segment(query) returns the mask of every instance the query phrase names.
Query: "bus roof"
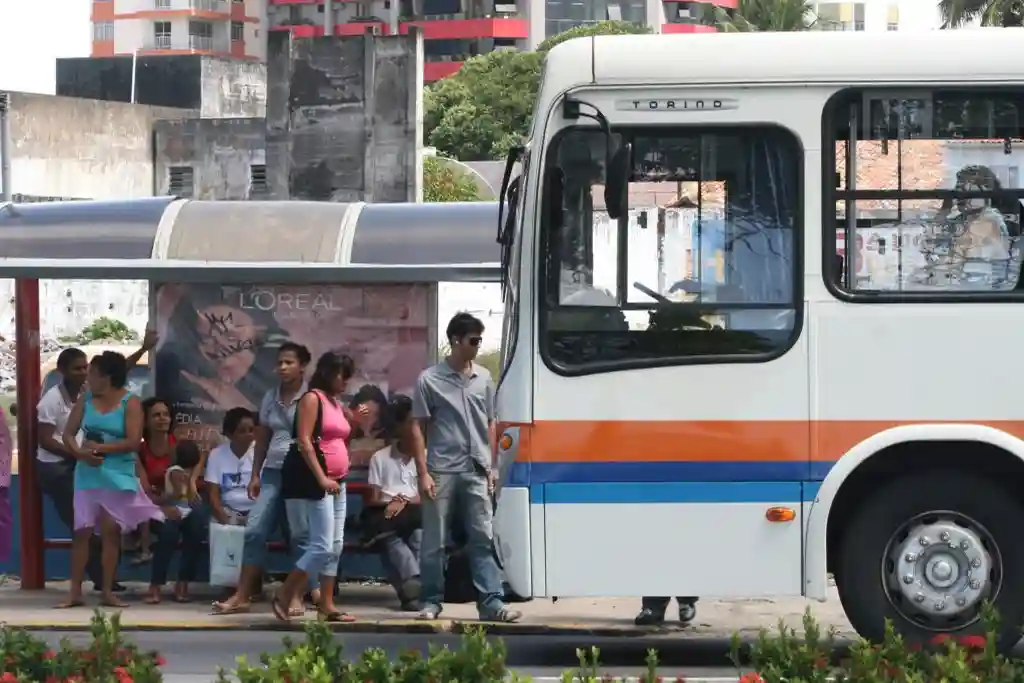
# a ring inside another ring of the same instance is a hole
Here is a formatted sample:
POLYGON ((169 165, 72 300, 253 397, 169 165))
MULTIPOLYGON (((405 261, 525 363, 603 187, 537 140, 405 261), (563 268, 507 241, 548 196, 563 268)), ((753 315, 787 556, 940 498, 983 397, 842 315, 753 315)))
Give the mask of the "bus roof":
POLYGON ((1024 28, 981 28, 908 33, 832 32, 828 31, 599 36, 568 41, 553 48, 546 59, 545 95, 554 95, 569 89, 590 84, 742 84, 799 83, 842 84, 1013 83, 1024 83, 1024 28))

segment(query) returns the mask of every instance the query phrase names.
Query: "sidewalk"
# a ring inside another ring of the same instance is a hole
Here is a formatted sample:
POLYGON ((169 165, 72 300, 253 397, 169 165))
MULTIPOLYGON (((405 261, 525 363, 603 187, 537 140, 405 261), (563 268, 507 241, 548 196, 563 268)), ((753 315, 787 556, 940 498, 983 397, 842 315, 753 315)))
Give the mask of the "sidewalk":
MULTIPOLYGON (((631 623, 640 605, 637 598, 594 598, 540 599, 513 605, 525 615, 519 624, 486 624, 489 633, 515 635, 547 634, 625 637, 669 633, 698 638, 728 638, 734 633, 753 635, 761 628, 773 629, 781 618, 798 630, 804 610, 809 607, 823 629, 833 625, 844 639, 856 637, 833 590, 828 603, 819 603, 798 598, 707 600, 698 602, 698 618, 690 627, 638 628, 631 623)), ((142 603, 144 584, 130 584, 124 599, 132 605, 122 612, 122 626, 127 630, 286 630, 299 628, 298 622, 284 623, 275 620, 266 601, 254 604, 251 613, 223 616, 211 614, 210 605, 217 595, 204 586, 197 586, 191 604, 178 604, 166 599, 159 607, 142 603)), ((343 586, 338 605, 357 618, 355 623, 334 625, 338 631, 388 633, 456 632, 477 623, 474 604, 447 605, 441 619, 435 622, 416 621, 413 614, 398 611, 392 590, 388 586, 354 583, 343 586)), ((67 583, 51 583, 45 591, 21 591, 17 579, 9 579, 0 589, 0 618, 5 624, 31 630, 84 630, 88 625, 99 596, 87 593, 87 607, 56 611, 51 607, 61 601, 67 589, 67 583)), ((307 620, 316 614, 307 611, 307 620)))

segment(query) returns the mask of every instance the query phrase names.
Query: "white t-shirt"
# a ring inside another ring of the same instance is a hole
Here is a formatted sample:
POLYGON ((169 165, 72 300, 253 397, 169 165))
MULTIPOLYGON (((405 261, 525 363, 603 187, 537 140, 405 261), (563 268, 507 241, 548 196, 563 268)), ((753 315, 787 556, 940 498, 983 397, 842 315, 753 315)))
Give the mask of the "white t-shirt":
POLYGON ((204 476, 206 482, 219 486, 222 503, 228 508, 237 512, 248 513, 256 503, 248 497, 247 489, 253 470, 254 446, 250 447, 244 456, 240 458, 234 454, 229 443, 225 443, 213 448, 207 460, 204 476))
MULTIPOLYGON (((62 436, 75 402, 69 399, 61 384, 57 384, 45 392, 37 404, 38 423, 54 426, 54 437, 58 442, 62 442, 62 436)), ((50 463, 61 462, 66 459, 51 452, 40 445, 37 450, 37 459, 42 462, 50 463)), ((77 438, 80 444, 82 436, 80 431, 77 438)))
POLYGON ((407 461, 399 455, 393 455, 392 446, 388 446, 376 452, 372 457, 369 465, 368 478, 368 483, 381 489, 383 502, 389 502, 394 496, 402 495, 409 499, 415 498, 418 494, 418 476, 415 462, 411 457, 407 461))

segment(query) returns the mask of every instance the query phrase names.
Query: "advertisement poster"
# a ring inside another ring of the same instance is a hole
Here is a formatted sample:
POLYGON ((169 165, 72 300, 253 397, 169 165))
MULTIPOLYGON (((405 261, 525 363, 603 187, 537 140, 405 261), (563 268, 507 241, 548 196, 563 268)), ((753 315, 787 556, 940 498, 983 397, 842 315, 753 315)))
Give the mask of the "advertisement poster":
MULTIPOLYGON (((224 411, 240 405, 256 412, 264 392, 276 386, 275 361, 280 345, 289 340, 309 347, 313 360, 306 375, 311 374, 317 358, 326 351, 345 353, 354 359, 357 371, 346 392, 350 395, 366 384, 377 385, 385 394, 410 393, 419 374, 433 358, 429 346, 428 285, 319 286, 226 286, 203 284, 165 284, 157 292, 157 320, 160 343, 156 351, 156 395, 171 401, 176 420, 176 436, 198 441, 206 449, 218 444, 224 411)), ((352 445, 353 466, 362 466, 379 444, 367 443, 352 445)))

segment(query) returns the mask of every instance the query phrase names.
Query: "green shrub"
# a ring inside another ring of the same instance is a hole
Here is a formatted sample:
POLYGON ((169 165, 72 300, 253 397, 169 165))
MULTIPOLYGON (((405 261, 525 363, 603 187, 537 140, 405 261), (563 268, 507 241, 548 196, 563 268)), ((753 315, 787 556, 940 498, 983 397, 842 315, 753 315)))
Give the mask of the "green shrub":
POLYGON ((239 659, 237 668, 230 672, 221 670, 218 675, 219 682, 259 683, 492 683, 496 681, 521 680, 507 669, 505 645, 499 640, 488 639, 482 629, 471 629, 463 636, 459 647, 454 650, 432 646, 427 658, 417 651, 406 651, 394 662, 383 649, 367 649, 353 662, 344 662, 342 645, 335 639, 333 631, 324 623, 318 621, 305 624, 305 641, 297 644, 290 638, 284 638, 285 650, 279 653, 261 655, 259 667, 248 664, 244 657, 239 659))
POLYGON ((907 642, 896 631, 891 622, 887 622, 883 642, 874 644, 861 640, 851 646, 847 659, 833 663, 835 632, 832 628, 824 635, 808 610, 803 617, 804 638, 798 637, 795 631, 780 621, 776 633, 761 632, 756 642, 749 648, 742 648, 737 637, 733 638, 732 659, 737 668, 747 671, 740 676, 740 683, 869 683, 1021 683, 1024 679, 1024 663, 1009 659, 997 652, 998 617, 993 608, 987 605, 982 610, 983 635, 952 636, 941 633, 924 646, 907 642))
POLYGON ((163 680, 160 668, 165 662, 157 653, 140 651, 136 646, 126 641, 121 631, 119 613, 109 617, 97 610, 91 621, 90 630, 91 638, 85 646, 76 646, 66 639, 62 640, 58 650, 51 650, 45 642, 27 632, 6 626, 0 629, 0 683, 158 683, 163 680))

